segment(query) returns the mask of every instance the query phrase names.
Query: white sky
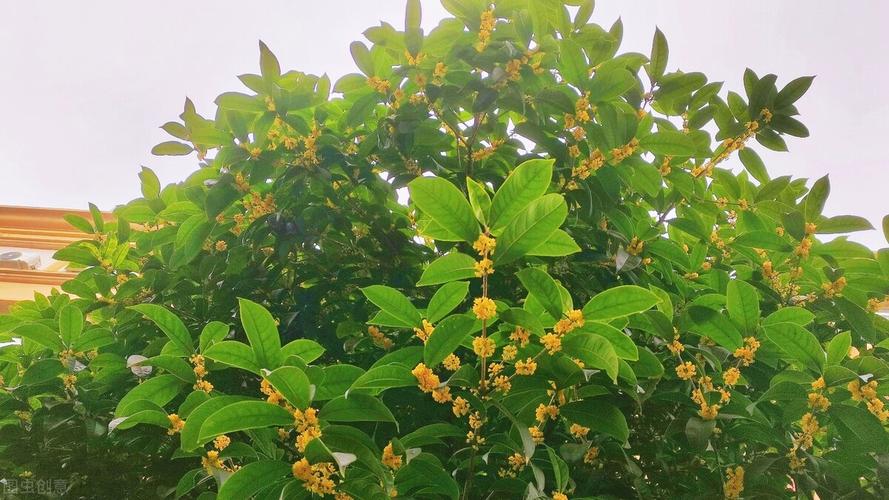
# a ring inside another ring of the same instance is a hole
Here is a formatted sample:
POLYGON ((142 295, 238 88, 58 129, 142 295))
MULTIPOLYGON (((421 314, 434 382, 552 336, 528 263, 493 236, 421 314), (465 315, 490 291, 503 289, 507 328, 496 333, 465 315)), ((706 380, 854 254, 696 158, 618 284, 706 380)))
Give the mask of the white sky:
MULTIPOLYGON (((403 0, 303 0, 250 2, 226 0, 158 0, 147 2, 45 0, 7 3, 0 24, 0 94, 4 96, 0 134, 0 204, 84 208, 90 200, 106 210, 140 195, 137 174, 142 164, 154 169, 164 184, 180 180, 197 167, 193 156, 158 158, 148 153, 153 145, 169 138, 158 126, 179 116, 185 96, 193 98, 200 112, 212 116, 212 100, 223 91, 243 90, 235 75, 258 71, 258 38, 267 42, 285 68, 338 77, 355 70, 347 47, 365 29, 383 19, 400 29, 403 24, 403 0)), ((889 19, 889 2, 874 0, 839 2, 824 0, 599 0, 593 20, 607 27, 620 15, 626 28, 622 50, 648 53, 655 24, 664 31, 670 44, 670 69, 701 70, 714 81, 726 81, 725 89, 742 90, 741 77, 746 65, 761 74, 776 72, 780 85, 799 75, 818 74, 811 91, 797 104, 812 135, 806 139, 787 138, 791 153, 772 153, 758 147, 773 176, 789 174, 813 179, 829 173, 833 191, 826 208, 827 215, 852 214, 867 217, 876 228, 889 209, 889 171, 885 164, 887 100, 884 94, 889 48, 885 25, 889 19)), ((445 13, 437 0, 422 0, 427 32, 445 13)), ((852 237, 875 248, 887 246, 879 229, 852 237)))

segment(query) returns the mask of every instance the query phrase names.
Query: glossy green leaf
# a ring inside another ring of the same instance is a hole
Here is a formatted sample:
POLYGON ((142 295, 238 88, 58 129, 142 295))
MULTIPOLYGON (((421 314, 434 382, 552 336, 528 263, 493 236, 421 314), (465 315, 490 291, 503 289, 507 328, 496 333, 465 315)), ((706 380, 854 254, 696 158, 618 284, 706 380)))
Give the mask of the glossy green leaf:
POLYGON ((583 308, 583 314, 585 319, 593 321, 605 321, 630 315, 648 310, 659 302, 659 298, 650 291, 635 285, 621 285, 603 291, 595 295, 583 308))
POLYGON ((447 180, 435 177, 420 177, 409 183, 410 199, 423 212, 448 231, 471 243, 475 241, 479 234, 479 227, 471 206, 459 189, 447 180))

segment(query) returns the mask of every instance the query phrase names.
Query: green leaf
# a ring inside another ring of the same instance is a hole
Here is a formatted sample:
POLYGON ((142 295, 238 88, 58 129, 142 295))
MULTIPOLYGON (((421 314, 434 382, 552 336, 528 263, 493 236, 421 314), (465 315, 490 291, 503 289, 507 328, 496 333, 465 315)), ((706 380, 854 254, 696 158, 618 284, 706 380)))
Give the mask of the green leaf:
POLYGON ((44 324, 36 323, 27 323, 17 327, 13 331, 14 334, 23 338, 34 342, 48 348, 52 349, 56 352, 61 350, 63 346, 59 333, 44 324))
POLYGON ((859 231, 872 230, 874 229, 873 225, 865 218, 851 215, 841 215, 819 220, 817 224, 817 234, 832 234, 847 233, 859 231))
POLYGON ((279 79, 281 75, 281 70, 279 62, 275 56, 264 42, 259 41, 260 55, 260 67, 262 76, 265 80, 273 82, 279 79))
POLYGON ((573 238, 566 232, 560 229, 555 230, 548 239, 528 252, 528 256, 553 257, 560 257, 570 255, 581 251, 581 249, 573 238))
POLYGON ((786 322, 796 324, 800 326, 805 326, 812 322, 814 318, 814 314, 806 309, 798 307, 784 307, 772 313, 763 320, 763 325, 772 325, 786 322))
POLYGON ((560 40, 560 44, 559 56, 561 64, 561 73, 567 82, 579 88, 585 88, 590 79, 587 70, 588 66, 581 46, 570 38, 560 40))
POLYGON ((257 361, 253 350, 248 345, 238 341, 221 341, 212 345, 203 352, 204 357, 229 366, 246 370, 261 376, 261 368, 257 361))
POLYGON ((154 146, 151 150, 151 154, 158 156, 181 156, 190 154, 194 149, 190 145, 175 141, 165 141, 154 146))
POLYGON ((292 366, 283 366, 272 371, 264 376, 274 388, 278 391, 294 406, 301 409, 308 407, 311 401, 311 392, 309 380, 303 371, 296 367, 292 366))
POLYGON ((472 209, 469 203, 457 187, 445 179, 434 177, 421 177, 409 182, 410 200, 425 214, 448 231, 471 243, 477 239, 479 232, 479 226, 472 209))
POLYGON ((202 352, 215 343, 223 341, 226 338, 230 331, 229 325, 218 321, 211 321, 203 328, 199 338, 199 349, 202 352))
POLYGON ((261 368, 275 369, 279 366, 282 359, 280 338, 275 320, 266 308, 254 302, 244 298, 238 298, 240 315, 242 324, 255 356, 256 361, 261 368))
POLYGON ((448 283, 439 288, 430 300, 429 304, 426 311, 426 318, 434 324, 451 312, 460 304, 464 301, 469 289, 469 283, 464 281, 448 283))
POLYGON ((63 307, 59 312, 59 329, 61 337, 65 345, 71 345, 78 340, 82 333, 84 324, 84 319, 83 314, 80 309, 70 304, 63 307))
POLYGON ((695 152, 696 148, 694 143, 689 135, 675 131, 666 130, 644 136, 640 140, 640 147, 656 155, 673 156, 692 156, 695 152))
POLYGON ((171 374, 166 374, 150 378, 132 389, 120 399, 114 414, 117 417, 128 416, 127 407, 140 401, 147 401, 156 405, 162 407, 177 396, 183 383, 180 379, 171 374))
POLYGON ((889 435, 877 419, 865 409, 860 407, 839 404, 832 405, 829 411, 831 417, 836 418, 844 427, 845 435, 852 436, 858 441, 866 446, 873 451, 889 449, 889 435))
POLYGON ((342 396, 332 399, 322 407, 319 413, 324 420, 331 422, 387 422, 396 423, 395 418, 387 407, 377 398, 368 395, 357 393, 351 393, 348 397, 342 396))
POLYGON ((884 237, 888 243, 889 241, 889 215, 887 215, 883 217, 882 222, 882 226, 884 237))
POLYGON ((475 323, 475 319, 467 315, 455 315, 447 317, 436 326, 434 331, 427 341, 424 347, 424 362, 431 368, 436 366, 457 348, 471 331, 475 323))
POLYGON ((368 300, 390 316, 400 322, 402 326, 409 328, 418 327, 422 327, 421 322, 422 318, 419 312, 408 299, 402 293, 395 289, 384 285, 374 285, 360 289, 368 300))
POLYGON ((181 380, 189 384, 193 384, 197 381, 192 368, 183 358, 169 355, 158 355, 136 363, 139 366, 151 366, 163 369, 167 372, 174 375, 181 380))
POLYGON ((826 175, 817 180, 813 185, 809 192, 804 199, 806 221, 815 221, 822 212, 825 203, 830 191, 830 185, 828 176, 826 175))
POLYGON ((498 240, 493 256, 494 263, 502 265, 511 262, 523 256, 546 241, 561 225, 567 216, 567 206, 564 199, 561 195, 553 193, 538 198, 526 206, 506 227, 498 240))
POLYGON ((720 312, 703 306, 692 306, 688 308, 686 317, 687 321, 686 329, 699 335, 708 337, 720 345, 732 351, 743 346, 743 341, 742 336, 732 322, 724 315, 720 312))
POLYGON ((350 52, 354 61, 362 73, 368 76, 373 76, 374 72, 373 67, 373 61, 371 57, 370 52, 365 44, 358 41, 350 43, 350 52))
POLYGON ((477 221, 484 225, 487 223, 487 218, 490 211, 492 201, 483 185, 471 178, 467 178, 467 188, 470 204, 477 221))
MULTIPOLYGON (((408 387, 415 386, 417 382, 416 378, 412 375, 411 370, 402 364, 392 364, 382 365, 371 368, 352 383, 349 392, 359 389, 386 389, 400 387, 408 387)), ((348 397, 353 397, 350 393, 348 397)))
POLYGON ((144 198, 151 200, 158 198, 160 191, 160 182, 153 170, 143 166, 139 174, 138 174, 141 181, 141 190, 144 198))
POLYGON ((651 82, 656 82, 664 73, 667 65, 669 52, 668 45, 666 38, 659 28, 656 28, 652 43, 650 61, 646 69, 651 82))
POLYGON ((638 348, 631 338, 620 330, 608 324, 586 320, 584 325, 574 331, 592 335, 597 335, 602 337, 610 342, 617 356, 621 359, 636 361, 639 359, 639 352, 638 348))
POLYGON ((297 356, 307 363, 317 360, 325 352, 325 348, 317 342, 310 339, 296 339, 282 347, 282 357, 285 359, 291 356, 297 356))
POLYGON ((459 252, 453 251, 438 258, 429 264, 422 274, 416 286, 425 286, 438 284, 475 277, 475 273, 474 266, 476 262, 471 256, 459 252))
POLYGON ((333 364, 323 367, 311 366, 307 369, 306 373, 315 387, 314 401, 330 400, 336 397, 344 395, 351 385, 365 372, 362 368, 352 365, 342 363, 340 364, 333 364))
POLYGON ((206 218, 205 214, 197 214, 190 217, 178 227, 174 244, 174 251, 170 261, 170 265, 175 268, 185 265, 192 261, 202 250, 204 243, 210 234, 212 227, 206 218))
POLYGON ((606 321, 645 311, 656 305, 660 300, 657 296, 648 290, 634 285, 621 285, 601 292, 594 296, 583 308, 584 319, 591 321, 606 321))
POLYGON ((495 194, 491 203, 489 222, 492 232, 497 235, 531 203, 545 194, 551 182, 554 160, 548 159, 536 159, 523 162, 512 171, 495 194))
POLYGON ((762 184, 767 183, 770 179, 769 175, 763 162, 759 155, 752 148, 745 147, 739 151, 739 158, 747 171, 758 181, 762 184))
POLYGON ((556 489, 560 491, 566 489, 569 478, 569 470, 567 465, 564 460, 559 457, 555 450, 550 447, 546 447, 549 459, 553 470, 556 489))
POLYGON ((835 365, 841 363, 848 353, 852 343, 851 334, 849 331, 845 331, 838 334, 827 344, 827 365, 835 365))
POLYGON ((114 419, 108 424, 109 433, 115 430, 123 430, 128 429, 140 424, 149 424, 164 428, 169 428, 170 422, 166 413, 162 411, 154 409, 148 409, 135 412, 131 415, 114 419))
POLYGON ((200 430, 206 419, 217 411, 233 403, 246 400, 244 396, 218 396, 210 399, 200 404, 191 411, 185 421, 185 425, 180 434, 180 445, 183 451, 191 451, 204 443, 199 440, 200 430))
POLYGON ((595 75, 589 82, 588 86, 591 102, 602 102, 614 100, 635 86, 637 82, 635 76, 627 70, 622 68, 612 68, 605 71, 597 71, 595 75))
POLYGON ((825 363, 825 353, 815 336, 804 328, 798 325, 786 322, 765 326, 765 332, 768 339, 779 347, 787 356, 800 362, 807 368, 820 373, 825 363))
POLYGON ((753 286, 743 281, 733 280, 728 283, 726 297, 726 305, 730 318, 748 335, 752 335, 757 328, 760 316, 759 294, 753 286))
POLYGON ((807 76, 803 77, 800 77, 791 81, 778 93, 775 99, 775 106, 779 108, 791 105, 804 95, 811 85, 814 79, 814 76, 807 76))
POLYGON ((22 386, 28 386, 42 384, 54 380, 58 380, 57 377, 65 372, 63 365, 56 359, 45 359, 36 362, 27 368, 22 377, 20 384, 22 386))
POLYGON ((619 367, 619 359, 611 343, 602 336, 594 335, 575 330, 565 335, 562 340, 563 351, 567 354, 581 360, 589 367, 604 370, 616 384, 619 367))
POLYGON ((525 268, 515 274, 522 284, 530 294, 534 296, 552 317, 558 319, 562 317, 564 311, 561 294, 558 286, 551 276, 544 271, 538 268, 525 268))
POLYGON ((216 497, 217 500, 237 500, 253 498, 256 494, 282 480, 291 477, 291 464, 275 460, 261 460, 244 465, 238 469, 222 484, 216 497))
POLYGON ((560 412, 569 422, 578 423, 595 431, 610 435, 622 443, 626 442, 629 436, 629 430, 624 414, 614 406, 606 402, 596 399, 588 399, 569 403, 561 407, 560 412))
POLYGON ((139 304, 128 308, 141 314, 156 324, 158 328, 162 330, 179 352, 179 355, 184 356, 190 355, 194 349, 191 337, 185 325, 179 317, 164 307, 156 304, 139 304))
POLYGON ((270 404, 265 401, 248 400, 231 403, 217 410, 206 418, 200 430, 199 443, 204 443, 219 435, 226 434, 252 429, 256 429, 268 427, 285 427, 293 425, 293 415, 281 406, 270 404))

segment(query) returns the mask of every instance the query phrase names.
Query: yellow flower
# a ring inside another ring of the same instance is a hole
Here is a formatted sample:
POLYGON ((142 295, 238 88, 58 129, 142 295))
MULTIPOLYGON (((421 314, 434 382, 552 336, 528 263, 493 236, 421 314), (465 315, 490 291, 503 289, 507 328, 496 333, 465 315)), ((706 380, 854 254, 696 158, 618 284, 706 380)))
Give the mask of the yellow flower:
POLYGON ((554 405, 545 405, 541 403, 535 410, 535 417, 538 422, 542 423, 549 419, 555 420, 559 413, 559 408, 554 405))
POLYGON ((494 379, 493 384, 496 389, 505 394, 508 393, 511 388, 511 384, 508 377, 504 375, 500 375, 494 379))
POLYGON ((584 455, 584 462, 588 464, 592 464, 598 457, 599 453, 599 449, 595 446, 591 446, 584 455))
POLYGON ((474 273, 476 277, 480 277, 493 274, 494 271, 493 266, 493 262, 489 259, 485 257, 478 261, 474 265, 474 273))
POLYGON ((376 76, 373 76, 369 78, 368 77, 367 82, 370 87, 376 91, 384 94, 388 92, 390 88, 390 83, 386 80, 380 78, 376 76))
POLYGON ((679 378, 683 380, 690 380, 695 376, 696 372, 696 368, 694 364, 688 361, 676 366, 676 373, 679 378))
POLYGON ((513 470, 518 471, 522 470, 527 465, 528 459, 522 454, 517 452, 510 456, 509 456, 507 460, 510 466, 513 470))
POLYGON ((496 347, 494 342, 491 338, 487 337, 475 337, 472 342, 473 349, 476 354, 481 357, 489 357, 493 355, 495 351, 496 347))
POLYGON ((205 457, 202 457, 202 465, 208 473, 212 475, 214 471, 218 470, 225 469, 225 466, 219 458, 219 451, 215 450, 211 450, 207 452, 205 457))
POLYGON ((209 394, 213 390, 214 386, 209 381, 205 380, 200 380, 192 387, 196 390, 199 390, 209 394))
POLYGON ((496 239, 487 235, 482 233, 473 244, 473 248, 482 256, 486 256, 491 254, 496 247, 496 239))
POLYGON ((744 489, 744 468, 738 465, 735 469, 729 467, 726 471, 726 477, 724 485, 724 494, 726 499, 736 499, 740 498, 740 495, 744 489))
POLYGON ((440 387, 433 390, 432 395, 435 402, 442 403, 450 402, 452 399, 450 392, 450 387, 440 387))
POLYGON ((533 426, 528 428, 529 433, 533 441, 537 444, 543 443, 544 439, 544 434, 537 426, 533 426))
POLYGON ((468 401, 463 398, 458 396, 454 401, 452 407, 452 411, 456 417, 461 417, 465 415, 469 412, 469 405, 468 401))
POLYGON ((516 346, 511 344, 504 347, 502 351, 502 359, 505 361, 512 361, 517 354, 517 350, 518 350, 516 346))
POLYGON ((748 337, 744 339, 745 345, 735 350, 733 356, 741 360, 742 364, 745 366, 749 366, 754 362, 756 350, 760 347, 760 342, 753 337, 748 337))
POLYGON ((590 432, 590 428, 581 425, 576 423, 572 423, 569 430, 572 435, 576 438, 580 439, 585 437, 590 432))
POLYGON ((510 335, 510 340, 516 343, 521 347, 523 347, 527 345, 529 341, 529 332, 521 327, 517 327, 510 335))
POLYGON ((724 371, 722 376, 724 384, 731 386, 736 385, 739 379, 740 375, 740 371, 735 367, 731 367, 724 371))
POLYGON ((639 255, 643 251, 645 242, 643 240, 639 240, 637 237, 633 237, 629 243, 626 249, 627 253, 634 255, 639 255))
POLYGON ((64 387, 68 390, 74 391, 77 380, 77 376, 73 374, 67 374, 63 376, 63 381, 64 387))
POLYGON ((215 449, 221 451, 228 447, 231 442, 231 440, 228 436, 224 435, 220 435, 215 438, 213 442, 215 449))
POLYGON ((412 373, 418 381, 419 387, 422 391, 427 393, 431 392, 440 385, 439 377, 432 372, 424 363, 419 363, 412 371, 412 373))
POLYGON ((561 338, 555 334, 549 333, 540 338, 543 346, 544 346, 550 355, 552 355, 561 350, 561 338))
POLYGON ((702 403, 698 413, 704 420, 712 420, 716 418, 718 412, 721 407, 717 404, 710 405, 705 402, 702 403))
POLYGON ((515 363, 515 373, 518 375, 533 375, 537 368, 537 363, 530 357, 523 361, 520 360, 515 363))
POLYGON ((443 80, 447 73, 448 69, 446 65, 440 61, 436 63, 436 64, 433 70, 433 78, 436 83, 440 83, 443 80))
POLYGON ((496 305, 494 301, 487 297, 479 297, 474 300, 473 307, 472 309, 477 318, 481 320, 485 320, 492 319, 496 314, 496 305))
POLYGON ((552 493, 552 500, 569 500, 567 495, 561 492, 555 491, 553 492, 552 493))
POLYGON ((493 13, 493 10, 489 9, 482 12, 480 19, 480 24, 478 36, 478 40, 475 45, 475 47, 478 52, 482 52, 487 46, 490 40, 492 32, 494 28, 496 20, 493 13))
POLYGON ((679 335, 675 335, 673 340, 669 343, 667 345, 668 350, 675 355, 679 355, 681 353, 685 350, 684 344, 681 343, 679 335))
POLYGON ((422 321, 422 328, 413 328, 415 334, 419 339, 425 343, 428 339, 434 332, 435 328, 428 320, 424 319, 422 321))
POLYGON ((167 432, 169 436, 177 433, 181 431, 184 427, 185 423, 176 413, 168 415, 168 419, 170 423, 170 427, 167 432))
POLYGON ((402 467, 402 457, 394 453, 393 449, 393 445, 391 440, 383 449, 381 461, 385 465, 394 471, 402 467))
POLYGON ((822 394, 815 392, 808 394, 808 403, 809 407, 818 410, 824 411, 828 409, 830 405, 830 401, 822 394))
POLYGON ((451 371, 455 371, 459 369, 461 365, 460 358, 456 355, 452 353, 446 357, 443 361, 443 365, 447 370, 451 371))

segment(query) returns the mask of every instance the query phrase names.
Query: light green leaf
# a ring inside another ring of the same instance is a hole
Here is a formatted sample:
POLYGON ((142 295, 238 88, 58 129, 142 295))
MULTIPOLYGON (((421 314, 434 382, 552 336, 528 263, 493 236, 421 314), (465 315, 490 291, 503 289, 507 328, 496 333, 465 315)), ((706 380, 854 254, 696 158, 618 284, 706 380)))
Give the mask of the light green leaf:
POLYGON ((809 369, 820 373, 823 368, 826 355, 816 337, 803 327, 792 323, 778 323, 764 327, 768 339, 779 347, 787 356, 800 362, 809 369))
POLYGON ((546 272, 538 268, 525 268, 515 274, 522 284, 530 294, 534 296, 551 316, 556 319, 560 319, 564 312, 560 290, 554 279, 546 272))
POLYGON ((261 460, 244 465, 232 474, 222 485, 216 498, 218 500, 238 500, 252 498, 258 493, 280 481, 291 477, 291 465, 282 461, 272 460, 261 460))
POLYGON ((665 130, 645 136, 640 139, 640 147, 656 155, 673 156, 692 156, 695 152, 696 148, 694 143, 689 135, 676 131, 665 130))
POLYGON ((171 267, 179 267, 187 264, 193 260, 202 250, 204 243, 208 237, 212 227, 208 221, 205 214, 201 213, 192 216, 185 220, 178 228, 174 245, 174 251, 170 261, 171 267))
POLYGON ((410 369, 403 365, 394 363, 392 364, 382 365, 371 368, 352 383, 348 397, 352 398, 351 391, 359 389, 386 389, 400 387, 409 387, 417 385, 417 380, 412 374, 410 369))
POLYGON ((207 441, 200 442, 199 437, 201 428, 206 419, 217 411, 233 403, 246 400, 244 396, 218 396, 210 399, 200 404, 191 411, 185 421, 185 425, 180 434, 180 441, 182 450, 187 451, 191 451, 207 441))
POLYGON ((850 349, 852 340, 850 331, 846 331, 836 335, 828 344, 827 349, 827 365, 835 365, 841 363, 848 353, 850 349))
POLYGON ((641 287, 633 285, 621 285, 601 292, 594 296, 583 308, 583 314, 585 319, 593 321, 605 321, 626 316, 648 310, 659 302, 658 296, 641 287))
POLYGON ((581 332, 585 334, 596 335, 601 336, 610 342, 617 356, 621 359, 632 361, 637 361, 639 358, 639 351, 636 345, 631 338, 620 330, 608 324, 586 320, 584 326, 575 330, 577 332, 581 332))
POLYGON ((63 346, 59 333, 44 324, 38 323, 27 323, 17 327, 13 331, 14 334, 23 338, 34 342, 48 348, 52 349, 57 352, 61 350, 63 346))
POLYGON ((410 199, 420 210, 445 229, 470 243, 477 239, 479 232, 479 227, 471 206, 459 189, 450 182, 444 179, 436 177, 421 177, 409 182, 410 199))
POLYGON ((718 344, 732 351, 743 346, 743 339, 741 334, 730 320, 720 312, 703 306, 692 306, 688 308, 686 317, 687 319, 686 329, 696 334, 710 338, 718 344))
POLYGON ((551 182, 554 160, 535 159, 524 162, 515 168, 496 192, 492 201, 490 210, 489 225, 493 233, 499 235, 506 226, 524 209, 532 202, 545 194, 551 182))
POLYGON ((378 399, 368 395, 357 393, 351 393, 348 397, 342 396, 332 399, 322 407, 319 413, 324 420, 332 422, 388 422, 397 423, 390 410, 378 399))
POLYGON ((281 406, 270 404, 265 401, 249 400, 231 403, 219 409, 206 418, 200 430, 199 443, 203 443, 223 434, 229 434, 240 431, 269 427, 284 427, 293 425, 293 415, 281 406))
POLYGON ((757 328, 760 316, 759 294, 753 286, 748 283, 736 280, 733 280, 728 283, 726 297, 726 305, 730 318, 748 335, 752 335, 757 328))
POLYGON ((476 262, 471 256, 459 252, 453 251, 438 258, 429 264, 422 274, 416 286, 425 286, 438 284, 475 277, 475 273, 474 266, 476 262))
POLYGON ((222 341, 214 344, 207 348, 203 353, 205 357, 214 361, 233 367, 249 371, 261 376, 261 367, 257 362, 254 352, 248 345, 238 341, 222 341))
POLYGON ((227 324, 217 321, 210 321, 203 329, 199 337, 199 347, 202 352, 215 343, 223 341, 230 332, 230 328, 227 324))
POLYGON ((436 366, 457 348, 471 331, 475 323, 475 319, 467 315, 454 315, 446 318, 437 325, 434 332, 427 341, 424 348, 424 362, 431 368, 436 366))
POLYGON ((528 252, 528 256, 553 257, 560 257, 569 255, 582 251, 576 242, 568 233, 560 229, 555 230, 548 239, 528 252))
POLYGON ((491 199, 486 190, 484 185, 470 178, 467 178, 467 189, 471 206, 478 222, 484 225, 487 223, 487 219, 492 203, 491 199))
POLYGON ((578 423, 594 431, 608 434, 622 443, 626 442, 629 436, 629 430, 624 414, 614 406, 598 399, 589 399, 570 403, 561 407, 560 412, 568 421, 578 423))
POLYGON ((292 366, 283 366, 272 371, 265 375, 265 377, 273 387, 283 395, 287 401, 297 408, 304 409, 309 406, 311 399, 311 392, 309 380, 303 371, 296 367, 292 366))
POLYGON ((287 358, 294 355, 298 356, 307 363, 317 360, 325 352, 325 348, 315 341, 308 339, 296 339, 282 347, 282 358, 287 358))
POLYGON ((136 386, 123 396, 119 402, 115 411, 115 417, 128 416, 127 407, 140 401, 147 401, 156 405, 162 407, 173 399, 178 394, 183 383, 180 379, 171 374, 166 374, 150 378, 142 383, 136 386))
POLYGON ((194 349, 191 337, 185 325, 179 317, 164 307, 156 304, 139 304, 128 308, 141 314, 156 324, 170 340, 173 345, 177 348, 180 356, 187 356, 191 354, 194 349))
POLYGON ((416 327, 421 327, 421 315, 409 299, 396 289, 382 285, 374 285, 360 289, 368 300, 390 316, 400 322, 401 326, 409 328, 416 327))
POLYGON ((244 298, 238 298, 241 322, 255 356, 256 361, 261 368, 275 369, 279 366, 282 359, 280 338, 275 320, 266 308, 254 302, 244 298))
POLYGON ((426 318, 434 324, 451 312, 460 304, 464 301, 469 289, 469 283, 464 281, 448 283, 439 288, 430 300, 429 304, 426 311, 426 318))
POLYGON ((71 345, 79 339, 83 330, 84 322, 83 314, 80 309, 70 304, 63 307, 59 312, 59 330, 63 341, 65 345, 71 345))
POLYGON ((138 174, 141 181, 141 190, 144 198, 151 200, 158 198, 160 191, 160 182, 153 170, 143 166, 139 174, 138 174))
POLYGON ((602 336, 593 335, 575 330, 565 335, 562 340, 563 351, 567 354, 581 360, 589 367, 604 370, 612 380, 616 383, 619 367, 619 359, 611 343, 602 336))
POLYGON ((536 199, 521 210, 505 228, 499 238, 493 256, 495 264, 506 264, 523 256, 546 241, 561 225, 567 216, 567 206, 562 196, 558 194, 552 193, 536 199))

